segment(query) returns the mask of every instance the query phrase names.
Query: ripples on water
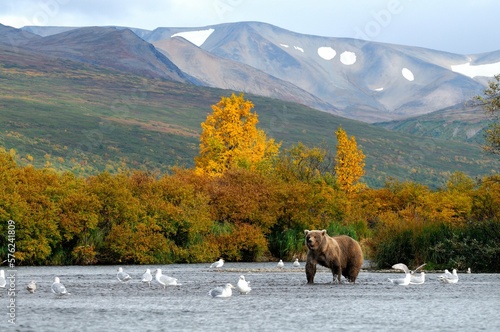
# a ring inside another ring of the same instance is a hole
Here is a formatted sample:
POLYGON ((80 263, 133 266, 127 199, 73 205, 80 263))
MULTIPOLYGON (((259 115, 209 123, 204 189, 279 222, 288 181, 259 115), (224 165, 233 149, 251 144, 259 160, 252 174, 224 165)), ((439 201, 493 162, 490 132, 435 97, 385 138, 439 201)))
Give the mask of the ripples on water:
POLYGON ((0 289, 0 330, 33 331, 106 331, 117 328, 123 331, 311 331, 481 331, 500 331, 500 274, 460 274, 459 284, 442 284, 437 281, 438 274, 428 273, 424 285, 392 286, 387 277, 398 277, 399 273, 385 273, 361 272, 355 285, 345 284, 340 285, 332 284, 332 274, 325 269, 319 270, 314 285, 307 285, 304 268, 292 268, 290 263, 281 272, 275 268, 276 263, 226 263, 219 272, 208 269, 209 264, 145 266, 123 266, 133 279, 122 285, 116 278, 117 266, 21 267, 17 269, 17 285, 18 291, 16 303, 17 325, 8 325, 8 298, 6 289, 0 289), (234 286, 242 273, 250 283, 252 290, 249 295, 239 295, 235 289, 231 298, 214 299, 206 295, 211 288, 231 282, 234 286), (182 286, 163 287, 153 280, 150 288, 139 280, 147 267, 154 271, 159 266, 164 274, 178 278, 182 286), (71 295, 59 299, 51 293, 50 287, 55 276, 59 276, 71 295), (36 280, 38 288, 36 294, 29 294, 25 287, 31 279, 36 280))

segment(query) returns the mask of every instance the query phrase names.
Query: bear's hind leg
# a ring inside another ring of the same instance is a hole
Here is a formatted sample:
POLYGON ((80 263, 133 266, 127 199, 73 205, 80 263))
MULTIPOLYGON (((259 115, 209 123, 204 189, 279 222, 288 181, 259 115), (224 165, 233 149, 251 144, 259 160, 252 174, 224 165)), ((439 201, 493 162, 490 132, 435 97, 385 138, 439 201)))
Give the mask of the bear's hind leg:
POLYGON ((341 284, 342 269, 343 268, 334 266, 330 269, 332 270, 333 278, 333 282, 334 284, 337 278, 337 284, 341 284))
POLYGON ((353 266, 352 266, 350 267, 349 267, 347 275, 345 276, 349 281, 350 282, 354 284, 356 280, 360 270, 361 269, 353 266))

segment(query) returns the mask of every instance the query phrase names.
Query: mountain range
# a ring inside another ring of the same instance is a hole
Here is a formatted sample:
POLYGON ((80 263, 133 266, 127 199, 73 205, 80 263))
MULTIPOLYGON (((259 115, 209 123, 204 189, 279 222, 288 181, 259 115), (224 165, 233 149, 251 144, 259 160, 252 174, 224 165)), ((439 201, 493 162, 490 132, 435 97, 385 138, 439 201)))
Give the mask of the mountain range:
MULTIPOLYGON (((25 27, 24 31, 29 31, 45 37, 29 46, 35 49, 62 57, 76 58, 83 50, 90 61, 95 61, 96 50, 103 52, 110 47, 112 51, 123 50, 126 43, 130 46, 125 58, 113 66, 141 66, 133 61, 143 59, 142 70, 162 73, 161 67, 166 67, 168 73, 172 68, 170 61, 195 84, 234 90, 296 102, 324 111, 365 122, 378 122, 396 120, 425 114, 459 104, 482 92, 489 78, 500 72, 500 51, 479 54, 463 55, 416 47, 381 43, 352 39, 315 36, 296 33, 268 24, 257 22, 238 22, 195 28, 158 28, 152 31, 124 28, 89 28, 25 27), (156 47, 146 52, 146 44, 156 47), (160 57, 158 51, 166 55, 167 60, 160 57), (108 48, 103 48, 100 43, 107 43, 108 48), (129 32, 133 32, 138 38, 134 39, 129 32), (65 46, 57 48, 56 44, 65 46)), ((103 59, 109 59, 105 53, 98 55, 103 59)))
MULTIPOLYGON (((105 158, 132 159, 139 165, 160 165, 191 160, 196 153, 196 137, 209 105, 230 91, 244 91, 255 103, 269 133, 289 145, 300 140, 312 144, 320 144, 323 136, 331 135, 340 124, 357 136, 367 155, 367 178, 379 186, 386 175, 402 178, 428 177, 427 181, 436 181, 436 173, 448 174, 454 168, 476 176, 498 169, 498 162, 482 154, 479 147, 488 120, 482 110, 467 105, 471 97, 482 93, 492 75, 500 72, 500 51, 474 55, 462 55, 408 46, 385 44, 353 39, 303 35, 260 22, 239 22, 196 28, 159 28, 151 31, 124 27, 26 27, 19 29, 0 25, 0 82, 3 92, 0 102, 5 129, 0 143, 24 144, 27 153, 29 143, 41 156, 61 153, 60 147, 81 146, 82 140, 87 142, 85 150, 107 168, 105 158), (43 124, 46 114, 28 110, 50 111, 51 123, 43 124), (112 130, 95 130, 110 122, 112 130), (170 152, 167 157, 158 152, 160 148, 170 152), (44 132, 44 140, 36 139, 40 132, 44 132), (67 136, 69 130, 79 135, 67 136), (124 137, 129 146, 117 138, 124 137)), ((64 152, 75 160, 83 156, 64 152)))

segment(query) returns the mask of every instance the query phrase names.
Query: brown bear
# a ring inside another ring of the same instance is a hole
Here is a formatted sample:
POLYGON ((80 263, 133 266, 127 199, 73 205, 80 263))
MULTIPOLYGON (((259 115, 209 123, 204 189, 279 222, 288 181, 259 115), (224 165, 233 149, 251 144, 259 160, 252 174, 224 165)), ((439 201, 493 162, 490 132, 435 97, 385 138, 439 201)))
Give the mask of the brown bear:
POLYGON ((336 276, 340 285, 342 275, 354 284, 363 263, 363 254, 360 246, 358 242, 350 237, 345 235, 330 237, 325 230, 305 230, 305 243, 308 249, 306 267, 305 267, 308 284, 314 283, 314 277, 316 273, 316 265, 319 264, 332 270, 334 283, 336 276))

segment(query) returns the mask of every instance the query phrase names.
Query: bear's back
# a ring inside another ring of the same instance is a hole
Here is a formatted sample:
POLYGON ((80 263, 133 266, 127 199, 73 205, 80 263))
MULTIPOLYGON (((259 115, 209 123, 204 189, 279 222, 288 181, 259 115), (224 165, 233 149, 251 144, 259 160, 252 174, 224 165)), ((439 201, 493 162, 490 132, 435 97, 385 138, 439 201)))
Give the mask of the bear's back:
POLYGON ((361 267, 363 263, 363 255, 361 247, 358 242, 349 236, 345 235, 340 235, 332 237, 338 244, 346 259, 351 262, 351 264, 361 267))

